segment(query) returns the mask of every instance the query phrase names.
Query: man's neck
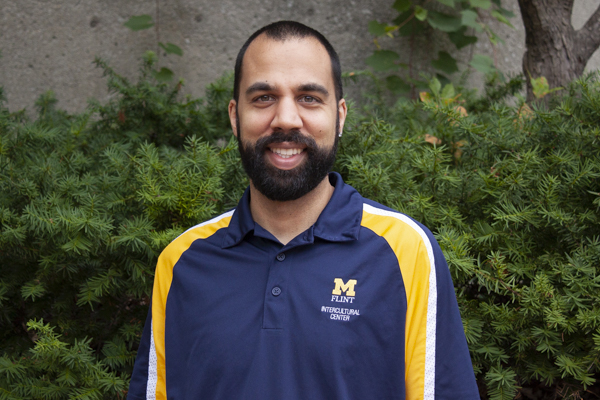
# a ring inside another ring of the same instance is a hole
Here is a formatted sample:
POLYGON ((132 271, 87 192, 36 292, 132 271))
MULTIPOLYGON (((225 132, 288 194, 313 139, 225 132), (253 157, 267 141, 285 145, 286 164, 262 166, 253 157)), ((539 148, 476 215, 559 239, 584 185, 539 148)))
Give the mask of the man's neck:
POLYGON ((332 196, 334 188, 330 183, 328 177, 324 177, 326 178, 314 189, 304 196, 296 200, 288 201, 274 201, 267 198, 261 193, 251 184, 250 189, 251 196, 250 207, 254 221, 273 235, 284 245, 314 224, 332 196))

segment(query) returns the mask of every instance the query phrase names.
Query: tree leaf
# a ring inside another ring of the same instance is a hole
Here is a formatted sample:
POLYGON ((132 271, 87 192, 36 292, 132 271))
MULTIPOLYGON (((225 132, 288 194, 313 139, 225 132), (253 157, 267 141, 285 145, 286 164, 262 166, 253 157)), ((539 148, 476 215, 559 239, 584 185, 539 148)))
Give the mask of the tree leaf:
POLYGON ((148 63, 150 65, 154 65, 158 60, 157 54, 154 51, 148 50, 144 53, 143 58, 144 62, 148 63))
POLYGON ((441 85, 444 86, 451 83, 451 82, 445 75, 438 73, 436 73, 436 77, 440 82, 441 85))
POLYGON ((392 7, 396 10, 401 13, 410 9, 412 2, 411 0, 396 0, 393 5, 392 7))
POLYGON ((500 37, 494 32, 490 30, 489 32, 488 30, 488 37, 490 41, 494 46, 498 44, 499 43, 504 43, 504 40, 500 37))
POLYGON ((410 84, 409 84, 399 77, 395 75, 391 75, 386 78, 386 87, 395 94, 399 94, 409 92, 411 88, 410 84))
POLYGON ((428 11, 425 9, 419 6, 416 6, 415 9, 415 16, 418 20, 423 21, 427 18, 428 14, 428 11))
POLYGON ((478 16, 477 13, 471 10, 464 10, 462 11, 461 12, 461 24, 465 26, 474 28, 475 29, 479 32, 483 31, 481 26, 477 21, 478 16))
POLYGON ((395 19, 394 18, 393 23, 397 25, 401 25, 401 27, 398 31, 398 35, 405 37, 414 35, 418 35, 421 31, 422 32, 426 25, 426 23, 415 18, 414 18, 407 23, 404 23, 413 16, 413 11, 408 11, 401 14, 395 19))
POLYGON ((130 17, 128 21, 123 24, 133 31, 143 30, 151 28, 154 24, 150 15, 144 14, 145 15, 134 16, 130 17))
POLYGON ((453 8, 455 7, 455 0, 437 0, 438 2, 443 4, 447 6, 449 6, 453 8))
POLYGON ((392 25, 389 25, 385 26, 385 31, 386 35, 393 38, 393 31, 397 30, 399 28, 396 26, 392 25))
POLYGON ((476 7, 481 8, 486 10, 490 8, 491 6, 491 1, 489 0, 469 0, 469 4, 470 3, 472 7, 476 7))
POLYGON ((433 96, 428 92, 427 92, 424 91, 419 93, 419 97, 422 102, 427 103, 432 103, 434 100, 433 96))
POLYGON ((169 81, 173 79, 174 73, 169 69, 165 67, 163 67, 158 71, 154 72, 154 76, 156 80, 160 82, 164 82, 169 81))
POLYGON ((458 31, 461 27, 461 18, 442 13, 430 11, 427 17, 428 22, 433 28, 438 29, 444 32, 453 32, 458 31))
POLYGON ((386 34, 386 24, 382 24, 375 20, 369 21, 368 28, 369 33, 375 36, 382 36, 386 34))
POLYGON ((26 300, 30 297, 32 301, 33 300, 44 295, 47 291, 45 287, 41 284, 39 280, 36 279, 27 283, 21 287, 21 292, 22 298, 26 300))
POLYGON ((536 98, 541 98, 543 97, 549 92, 550 88, 546 78, 542 76, 538 78, 531 78, 530 81, 532 86, 533 94, 534 94, 536 98))
POLYGON ((81 234, 61 246, 62 250, 73 252, 77 254, 81 254, 89 251, 92 245, 92 242, 81 234))
POLYGON ((407 20, 412 17, 413 13, 413 11, 407 11, 400 13, 393 21, 392 19, 392 23, 396 25, 404 24, 406 21, 407 20))
POLYGON ((547 80, 544 76, 537 78, 530 78, 533 93, 536 98, 542 98, 547 95, 555 91, 562 90, 562 87, 558 87, 551 89, 547 80))
POLYGON ((500 5, 497 11, 507 18, 514 18, 515 16, 515 14, 511 11, 501 7, 500 5))
POLYGON ((172 43, 168 43, 164 44, 160 42, 159 43, 160 47, 164 49, 167 54, 175 54, 179 56, 183 56, 183 50, 179 47, 176 45, 172 43))
POLYGON ((441 93, 441 98, 444 99, 449 99, 453 98, 455 94, 455 90, 453 84, 451 83, 445 85, 441 93))
POLYGON ((376 50, 374 54, 367 58, 366 61, 367 65, 371 66, 375 71, 382 71, 393 70, 398 69, 398 65, 394 62, 399 59, 399 55, 395 52, 387 50, 376 50))
POLYGON ((478 38, 475 36, 469 36, 464 34, 467 28, 463 26, 458 32, 451 32, 447 34, 449 38, 456 46, 458 50, 469 45, 477 42, 478 38))
POLYGON ((429 83, 429 87, 434 95, 437 96, 439 96, 441 88, 441 84, 439 80, 437 78, 433 78, 429 83))
POLYGON ((514 29, 514 27, 502 13, 496 10, 493 10, 491 14, 494 18, 500 22, 505 24, 509 26, 514 29))
POLYGON ((449 53, 441 50, 438 54, 438 59, 432 61, 432 66, 437 69, 447 74, 451 74, 458 71, 458 69, 456 61, 449 53))
POLYGON ((484 55, 476 54, 473 58, 469 64, 474 68, 479 71, 485 73, 492 72, 495 68, 493 64, 493 60, 489 57, 484 55))

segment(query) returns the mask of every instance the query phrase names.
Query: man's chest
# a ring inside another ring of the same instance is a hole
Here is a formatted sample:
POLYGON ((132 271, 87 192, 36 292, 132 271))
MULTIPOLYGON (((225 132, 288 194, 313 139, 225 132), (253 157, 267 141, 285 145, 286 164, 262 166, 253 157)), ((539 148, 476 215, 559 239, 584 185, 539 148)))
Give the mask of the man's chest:
POLYGON ((220 252, 192 248, 182 255, 175 267, 167 301, 167 317, 181 318, 188 324, 209 325, 214 332, 235 329, 296 329, 308 324, 317 326, 335 333, 340 325, 359 326, 363 320, 373 326, 375 321, 386 321, 391 315, 397 320, 406 303, 402 278, 396 256, 381 242, 362 246, 354 242, 347 243, 321 243, 299 246, 289 249, 272 246, 263 248, 247 245, 220 252))
MULTIPOLYGON (((192 248, 183 255, 173 270, 173 279, 167 300, 165 338, 167 369, 187 371, 192 367, 203 372, 196 376, 209 377, 217 374, 222 379, 231 379, 232 385, 245 385, 243 377, 258 379, 265 376, 279 376, 284 381, 291 376, 297 376, 288 384, 292 386, 319 373, 331 380, 334 387, 337 378, 332 366, 348 372, 344 379, 357 380, 377 374, 370 379, 388 379, 381 375, 387 368, 401 374, 404 355, 404 336, 406 301, 402 279, 396 256, 381 241, 361 246, 356 242, 346 243, 320 243, 280 250, 276 246, 258 247, 246 245, 227 252, 214 252, 192 248), (295 365, 295 372, 286 370, 295 365)), ((207 383, 200 382, 197 378, 198 387, 206 387, 207 383)))

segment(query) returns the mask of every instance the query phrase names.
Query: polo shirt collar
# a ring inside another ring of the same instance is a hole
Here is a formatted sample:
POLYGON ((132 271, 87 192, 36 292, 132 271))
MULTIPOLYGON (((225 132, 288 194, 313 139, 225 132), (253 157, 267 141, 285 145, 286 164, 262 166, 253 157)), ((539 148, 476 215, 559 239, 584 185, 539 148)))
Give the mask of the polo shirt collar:
MULTIPOLYGON (((340 242, 357 240, 362 216, 363 198, 353 187, 344 183, 340 175, 336 172, 330 172, 329 177, 330 182, 334 187, 334 193, 314 225, 302 234, 301 240, 306 243, 313 243, 315 237, 329 241, 340 242)), ((250 208, 250 191, 247 187, 238 205, 227 228, 227 232, 223 238, 222 247, 225 248, 234 246, 240 243, 246 235, 250 233, 261 236, 270 235, 252 219, 250 208)))

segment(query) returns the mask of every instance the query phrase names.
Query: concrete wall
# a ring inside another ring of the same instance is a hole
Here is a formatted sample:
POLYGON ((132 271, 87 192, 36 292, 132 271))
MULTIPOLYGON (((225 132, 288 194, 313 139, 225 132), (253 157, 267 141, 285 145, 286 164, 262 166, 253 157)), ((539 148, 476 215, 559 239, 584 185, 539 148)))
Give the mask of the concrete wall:
MULTIPOLYGON (((92 64, 95 56, 103 57, 119 74, 135 79, 142 54, 148 49, 157 50, 155 29, 133 32, 122 25, 131 15, 150 14, 155 18, 158 10, 161 42, 174 42, 184 50, 183 58, 173 55, 161 58, 161 65, 171 68, 177 77, 185 78, 184 92, 200 97, 206 85, 233 68, 234 59, 243 42, 253 31, 270 22, 281 19, 294 19, 316 28, 328 37, 340 55, 345 71, 365 68, 364 59, 373 52, 374 47, 366 26, 369 20, 389 21, 392 16, 391 4, 394 0, 247 0, 243 2, 233 0, 0 0, 0 80, 11 111, 27 108, 32 111, 35 99, 46 90, 53 89, 59 101, 59 107, 71 112, 84 110, 87 99, 91 97, 104 101, 109 98, 101 71, 92 64)), ((514 30, 499 24, 493 26, 506 43, 494 49, 484 40, 480 40, 475 51, 493 56, 499 68, 506 72, 520 72, 524 43, 524 30, 519 15, 517 0, 503 0, 504 5, 518 15, 513 20, 514 30)), ((573 23, 576 28, 580 27, 600 3, 600 0, 576 0, 573 23)), ((587 69, 598 69, 600 65, 600 52, 596 52, 587 69)), ((475 86, 481 85, 481 76, 474 74, 471 79, 475 86)), ((434 53, 445 44, 430 44, 434 53)))

